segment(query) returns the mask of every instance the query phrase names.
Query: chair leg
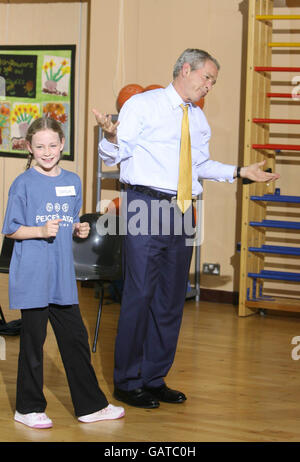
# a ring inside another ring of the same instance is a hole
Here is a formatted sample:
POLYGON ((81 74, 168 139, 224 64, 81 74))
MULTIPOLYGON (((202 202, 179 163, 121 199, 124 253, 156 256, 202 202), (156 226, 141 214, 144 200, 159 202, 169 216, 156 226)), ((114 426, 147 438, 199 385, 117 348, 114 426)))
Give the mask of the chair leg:
POLYGON ((117 285, 113 280, 112 283, 112 284, 115 291, 115 293, 117 300, 118 303, 121 303, 122 297, 121 293, 117 285))
POLYGON ((101 285, 100 290, 99 304, 97 317, 96 324, 94 339, 92 350, 94 354, 96 352, 96 348, 98 337, 100 322, 101 317, 102 309, 104 294, 104 287, 102 286, 101 285))
POLYGON ((6 322, 2 309, 0 304, 0 306, 0 324, 6 324, 6 322))

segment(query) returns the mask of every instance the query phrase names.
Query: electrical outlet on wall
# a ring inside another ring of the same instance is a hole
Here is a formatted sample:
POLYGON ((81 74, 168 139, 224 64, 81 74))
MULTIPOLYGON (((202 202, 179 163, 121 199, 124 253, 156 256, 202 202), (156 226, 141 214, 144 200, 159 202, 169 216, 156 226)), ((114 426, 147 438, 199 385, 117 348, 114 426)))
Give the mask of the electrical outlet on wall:
POLYGON ((203 263, 203 274, 218 275, 220 275, 220 264, 216 263, 203 263))

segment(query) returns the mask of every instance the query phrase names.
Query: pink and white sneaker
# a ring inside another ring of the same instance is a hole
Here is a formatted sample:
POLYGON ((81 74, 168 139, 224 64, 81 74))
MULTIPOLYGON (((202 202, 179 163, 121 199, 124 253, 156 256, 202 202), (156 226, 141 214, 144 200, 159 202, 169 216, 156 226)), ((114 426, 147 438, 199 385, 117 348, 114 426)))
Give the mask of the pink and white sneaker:
POLYGON ((43 429, 47 428, 51 428, 53 425, 52 421, 48 417, 45 413, 36 413, 20 414, 17 410, 15 413, 14 420, 32 428, 43 429))
POLYGON ((103 409, 100 410, 88 415, 78 417, 79 422, 90 423, 105 420, 111 420, 118 419, 124 416, 125 412, 123 407, 119 407, 109 404, 108 406, 103 409))

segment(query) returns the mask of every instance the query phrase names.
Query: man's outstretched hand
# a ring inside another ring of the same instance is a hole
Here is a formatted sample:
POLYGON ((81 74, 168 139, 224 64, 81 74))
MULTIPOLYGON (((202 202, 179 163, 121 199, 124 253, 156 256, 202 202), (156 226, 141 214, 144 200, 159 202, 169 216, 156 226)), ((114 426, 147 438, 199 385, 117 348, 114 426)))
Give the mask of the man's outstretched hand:
POLYGON ((113 143, 117 143, 117 128, 119 124, 119 122, 114 122, 112 121, 112 117, 111 115, 103 114, 99 112, 95 109, 92 110, 95 116, 97 124, 101 127, 104 133, 105 138, 110 142, 113 143))
POLYGON ((266 162, 265 160, 260 162, 252 164, 246 167, 242 167, 240 171, 240 177, 248 179, 254 182, 263 182, 267 183, 270 182, 275 181, 281 176, 277 173, 274 173, 262 170, 266 162))

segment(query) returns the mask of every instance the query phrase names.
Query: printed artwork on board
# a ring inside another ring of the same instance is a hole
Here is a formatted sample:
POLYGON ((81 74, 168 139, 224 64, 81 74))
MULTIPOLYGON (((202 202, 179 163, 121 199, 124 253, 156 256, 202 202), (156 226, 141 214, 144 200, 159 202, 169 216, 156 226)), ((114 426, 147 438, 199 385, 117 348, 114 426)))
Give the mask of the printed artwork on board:
POLYGON ((2 145, 3 147, 8 149, 10 144, 10 104, 6 102, 2 103, 0 101, 0 149, 2 145))
POLYGON ((26 150, 25 139, 28 128, 33 121, 40 116, 40 105, 35 103, 34 105, 30 103, 26 104, 18 103, 18 102, 13 104, 11 112, 11 149, 13 150, 22 151, 26 150))
POLYGON ((49 56, 45 55, 44 60, 42 78, 42 92, 48 94, 55 95, 68 96, 69 90, 69 80, 71 68, 69 59, 63 58, 56 56, 49 56))
POLYGON ((74 160, 73 128, 74 122, 74 71, 75 49, 74 45, 55 46, 0 46, 0 156, 15 157, 23 158, 27 156, 25 140, 27 129, 36 118, 43 116, 51 117, 60 122, 64 131, 66 138, 63 155, 64 160, 74 160))
POLYGON ((28 54, 24 55, 18 55, 10 53, 5 54, 2 50, 3 47, 0 47, 0 75, 5 81, 5 96, 11 98, 15 97, 24 98, 36 98, 37 55, 28 54))

